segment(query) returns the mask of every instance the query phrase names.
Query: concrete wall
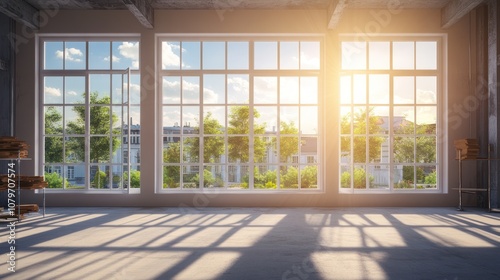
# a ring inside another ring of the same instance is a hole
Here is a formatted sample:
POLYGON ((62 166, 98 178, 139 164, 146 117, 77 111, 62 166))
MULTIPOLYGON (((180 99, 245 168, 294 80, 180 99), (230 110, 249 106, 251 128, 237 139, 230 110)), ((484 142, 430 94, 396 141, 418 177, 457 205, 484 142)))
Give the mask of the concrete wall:
MULTIPOLYGON (((56 193, 47 195, 47 206, 260 206, 315 206, 319 207, 342 206, 454 206, 459 199, 456 190, 445 194, 339 194, 338 187, 338 99, 338 76, 340 57, 338 38, 339 33, 367 32, 372 33, 446 33, 448 37, 448 108, 461 103, 468 93, 468 46, 469 25, 467 16, 448 30, 441 29, 440 10, 413 10, 393 11, 385 10, 373 11, 369 10, 349 11, 344 15, 338 28, 334 31, 326 29, 328 20, 326 11, 308 10, 274 11, 155 11, 155 30, 147 30, 127 11, 59 11, 42 26, 39 33, 139 33, 141 37, 142 100, 141 121, 141 140, 142 144, 141 167, 142 186, 140 194, 125 195, 111 194, 86 194, 56 193), (154 83, 155 53, 154 39, 156 33, 307 33, 324 34, 326 40, 324 57, 325 81, 324 86, 325 122, 324 126, 325 140, 324 163, 325 185, 324 192, 293 194, 276 193, 186 194, 155 194, 155 118, 155 87, 154 83)), ((28 141, 33 147, 30 151, 33 156, 38 139, 36 118, 37 108, 35 93, 35 41, 32 34, 19 28, 19 33, 27 39, 19 48, 17 67, 17 88, 19 101, 17 111, 17 136, 28 141)), ((449 188, 457 186, 457 168, 452 144, 447 144, 449 167, 442 175, 448 178, 449 188)), ((462 122, 447 131, 448 139, 468 137, 469 122, 461 116, 462 122)), ((37 173, 37 159, 22 164, 27 174, 37 173)), ((26 200, 40 199, 40 195, 23 195, 26 200)))

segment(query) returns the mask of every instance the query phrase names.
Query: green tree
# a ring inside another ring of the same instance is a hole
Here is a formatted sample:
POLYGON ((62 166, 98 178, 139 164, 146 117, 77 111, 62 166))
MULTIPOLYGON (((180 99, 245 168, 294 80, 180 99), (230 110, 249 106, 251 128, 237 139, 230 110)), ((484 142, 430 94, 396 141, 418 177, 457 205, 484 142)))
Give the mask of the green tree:
MULTIPOLYGON (((380 117, 373 115, 373 108, 368 109, 368 116, 366 110, 354 114, 352 118, 353 126, 353 157, 355 163, 364 163, 367 161, 366 156, 366 134, 379 134, 384 132, 380 126, 380 117)), ((384 137, 370 136, 368 139, 368 159, 370 163, 380 158, 381 145, 384 141, 384 137)), ((351 131, 351 115, 344 115, 341 121, 341 132, 345 134, 351 131)), ((350 153, 351 141, 350 137, 341 137, 341 150, 346 151, 350 153)))
POLYGON ((316 187, 317 185, 317 166, 307 166, 300 172, 301 176, 301 188, 307 188, 316 187))
MULTIPOLYGON (((228 155, 231 162, 241 161, 242 162, 249 162, 249 136, 230 136, 233 135, 249 135, 250 131, 250 111, 249 106, 234 106, 230 108, 228 134, 229 134, 228 141, 228 155)), ((264 158, 266 150, 266 142, 260 137, 255 136, 253 141, 255 162, 262 162, 262 158, 264 158)), ((265 124, 259 125, 254 123, 253 132, 256 135, 265 133, 265 124)), ((253 110, 254 119, 260 118, 260 113, 255 109, 253 110)))
POLYGON ((94 178, 92 184, 93 188, 99 188, 97 189, 105 188, 107 184, 107 176, 105 172, 103 171, 97 170, 97 171, 94 176, 94 178))
MULTIPOLYGON (((90 94, 90 104, 97 106, 90 106, 90 124, 89 131, 91 135, 109 135, 113 132, 115 134, 120 134, 120 128, 115 128, 112 132, 111 129, 111 125, 117 122, 118 118, 115 114, 111 114, 109 106, 98 106, 100 105, 106 105, 110 104, 110 97, 99 98, 97 91, 90 94)), ((110 160, 110 145, 113 153, 116 151, 120 144, 120 137, 109 137, 91 137, 89 150, 91 163, 106 162, 110 160)), ((74 110, 77 116, 77 119, 68 123, 68 129, 70 134, 82 135, 85 134, 85 106, 75 106, 73 110, 74 110)), ((77 157, 81 159, 85 158, 85 139, 82 137, 73 137, 68 144, 77 157)))
MULTIPOLYGON (((179 187, 180 177, 180 166, 176 165, 172 166, 164 166, 163 177, 163 183, 164 187, 170 188, 174 188, 179 187)), ((163 161, 166 163, 180 163, 180 143, 170 143, 167 148, 163 152, 163 161)))
POLYGON ((407 121, 398 126, 394 131, 396 135, 407 135, 406 137, 400 136, 395 137, 394 142, 394 157, 397 162, 403 162, 412 163, 416 162, 431 163, 436 161, 436 138, 430 133, 434 133, 435 130, 432 125, 421 125, 417 126, 412 122, 407 121), (430 136, 408 137, 415 135, 413 134, 422 135, 426 134, 430 136), (416 145, 416 155, 415 152, 415 143, 416 145))
POLYGON ((281 162, 288 162, 288 159, 293 155, 297 154, 298 152, 299 138, 298 140, 299 130, 295 125, 293 121, 288 123, 281 120, 280 127, 280 135, 296 135, 296 137, 290 136, 281 137, 280 142, 280 149, 279 153, 281 162))
MULTIPOLYGON (((53 163, 62 162, 63 160, 62 156, 63 156, 62 150, 63 150, 63 137, 45 137, 45 163, 53 163)), ((62 124, 62 115, 58 112, 56 108, 51 106, 47 108, 47 110, 45 113, 45 134, 50 135, 62 135, 63 131, 62 124)))
POLYGON ((254 187, 257 188, 261 188, 274 189, 276 188, 276 184, 277 176, 276 171, 270 170, 266 170, 266 172, 262 173, 260 172, 258 167, 254 167, 254 187))
POLYGON ((298 169, 292 166, 288 166, 285 173, 282 169, 281 183, 284 188, 298 188, 298 169))
MULTIPOLYGON (((131 188, 140 188, 140 171, 136 170, 131 170, 130 175, 131 173, 130 182, 131 188)), ((128 178, 129 172, 125 172, 123 177, 124 179, 124 183, 125 185, 128 181, 128 178)))
POLYGON ((51 173, 45 172, 44 177, 44 182, 45 180, 48 184, 48 188, 63 188, 63 180, 65 185, 67 187, 69 186, 69 182, 64 178, 60 176, 57 172, 53 172, 51 173))
MULTIPOLYGON (((355 168, 354 171, 354 188, 359 189, 366 189, 367 185, 366 183, 367 175, 366 171, 362 168, 355 168)), ((341 174, 341 186, 344 188, 350 188, 351 176, 350 172, 345 172, 341 174)), ((374 182, 374 178, 372 174, 368 174, 368 182, 370 186, 374 182)))
MULTIPOLYGON (((224 152, 224 138, 221 136, 210 136, 204 138, 203 147, 203 158, 205 163, 211 163, 220 161, 220 157, 224 152)), ((218 120, 213 117, 211 112, 208 112, 206 116, 203 119, 203 131, 204 135, 222 135, 223 131, 223 127, 218 120)), ((200 150, 199 137, 195 137, 191 138, 187 138, 184 144, 185 144, 187 148, 187 152, 191 155, 192 158, 196 158, 200 155, 200 150)))

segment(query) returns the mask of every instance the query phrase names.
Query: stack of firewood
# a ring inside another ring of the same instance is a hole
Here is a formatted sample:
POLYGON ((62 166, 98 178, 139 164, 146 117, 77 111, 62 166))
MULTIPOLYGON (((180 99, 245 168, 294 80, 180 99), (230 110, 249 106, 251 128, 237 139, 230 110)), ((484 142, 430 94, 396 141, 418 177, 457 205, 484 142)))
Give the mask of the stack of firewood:
MULTIPOLYGON (((19 183, 21 189, 31 189, 29 190, 38 189, 42 189, 47 187, 48 183, 44 181, 44 177, 42 176, 32 176, 18 175, 14 178, 11 178, 11 187, 13 183, 16 189, 17 188, 19 183)), ((7 175, 0 175, 0 191, 9 189, 8 188, 9 182, 9 179, 7 175)))
POLYGON ((14 137, 8 136, 1 136, 0 139, 0 158, 15 158, 19 157, 24 158, 28 157, 28 152, 29 146, 25 141, 19 140, 14 137))
POLYGON ((456 159, 459 159, 459 154, 461 160, 470 159, 475 159, 478 157, 479 153, 479 147, 478 143, 476 139, 460 139, 454 141, 455 147, 457 152, 456 157, 456 159))

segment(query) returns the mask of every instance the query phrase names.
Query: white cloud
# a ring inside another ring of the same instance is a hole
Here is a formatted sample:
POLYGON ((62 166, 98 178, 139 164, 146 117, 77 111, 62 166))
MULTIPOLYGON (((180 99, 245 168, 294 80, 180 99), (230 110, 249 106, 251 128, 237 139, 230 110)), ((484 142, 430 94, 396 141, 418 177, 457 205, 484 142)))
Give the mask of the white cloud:
POLYGON ((132 60, 132 66, 135 68, 139 68, 139 42, 123 42, 118 48, 120 54, 124 57, 132 60))
POLYGON ((239 92, 248 93, 249 91, 249 84, 248 80, 240 77, 230 77, 232 78, 228 78, 228 87, 232 89, 233 92, 239 92))
POLYGON ((311 56, 304 52, 302 52, 301 55, 301 68, 304 69, 319 69, 320 67, 320 61, 319 57, 315 56, 311 56))
POLYGON ((218 101, 218 96, 216 92, 212 90, 207 88, 204 88, 203 93, 203 97, 204 103, 213 104, 217 103, 218 101))
MULTIPOLYGON (((67 61, 82 62, 81 58, 83 55, 82 51, 78 49, 74 48, 66 48, 65 51, 65 58, 67 61)), ((63 59, 63 52, 59 50, 55 53, 57 58, 62 59, 63 59)))
POLYGON ((73 96, 77 96, 78 95, 77 92, 73 91, 68 91, 67 94, 73 96))
POLYGON ((428 91, 417 89, 417 103, 424 104, 435 104, 437 103, 436 96, 435 92, 431 91, 428 91))
POLYGON ((44 91, 45 93, 46 94, 54 96, 61 96, 61 90, 57 88, 51 87, 45 87, 44 91))
POLYGON ((163 69, 171 67, 178 67, 180 64, 180 56, 175 53, 180 51, 179 50, 180 46, 168 43, 169 42, 164 42, 162 45, 162 67, 163 69))
MULTIPOLYGON (((119 62, 120 60, 120 58, 116 56, 113 55, 112 57, 112 61, 115 62, 119 62)), ((108 57, 105 57, 104 59, 105 61, 109 61, 110 59, 109 55, 108 57)))

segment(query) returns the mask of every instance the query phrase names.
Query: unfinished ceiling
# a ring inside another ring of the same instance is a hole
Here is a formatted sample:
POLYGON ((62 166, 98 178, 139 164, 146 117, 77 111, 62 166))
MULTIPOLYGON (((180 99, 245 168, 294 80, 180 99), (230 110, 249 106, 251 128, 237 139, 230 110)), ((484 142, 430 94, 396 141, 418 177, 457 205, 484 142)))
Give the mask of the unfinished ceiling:
POLYGON ((0 11, 22 23, 34 29, 38 29, 37 13, 42 10, 52 10, 56 9, 65 10, 130 10, 145 28, 154 28, 154 10, 222 10, 229 9, 233 10, 256 9, 323 9, 327 11, 329 17, 328 28, 334 29, 340 20, 344 11, 348 9, 389 9, 393 8, 402 9, 441 9, 442 17, 442 27, 447 28, 485 0, 49 0, 1 0, 0 5, 0 11))

